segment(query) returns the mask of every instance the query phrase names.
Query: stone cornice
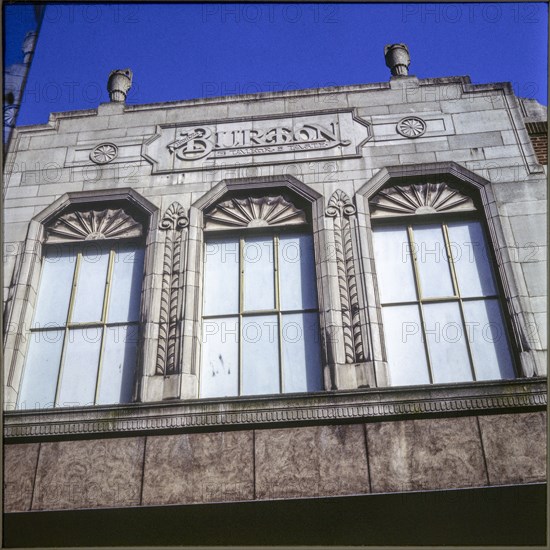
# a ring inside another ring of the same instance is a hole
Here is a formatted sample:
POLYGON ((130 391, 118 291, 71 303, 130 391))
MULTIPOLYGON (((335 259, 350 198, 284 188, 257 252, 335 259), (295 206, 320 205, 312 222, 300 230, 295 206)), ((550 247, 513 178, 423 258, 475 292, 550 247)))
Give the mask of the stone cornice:
POLYGON ((541 378, 519 380, 395 388, 379 388, 340 392, 322 392, 311 394, 237 398, 192 400, 141 404, 25 411, 9 411, 4 413, 4 436, 8 439, 21 441, 58 438, 135 435, 151 433, 237 428, 244 429, 274 425, 314 424, 331 422, 366 421, 393 419, 407 419, 465 414, 503 413, 546 408, 547 398, 546 380, 541 378))

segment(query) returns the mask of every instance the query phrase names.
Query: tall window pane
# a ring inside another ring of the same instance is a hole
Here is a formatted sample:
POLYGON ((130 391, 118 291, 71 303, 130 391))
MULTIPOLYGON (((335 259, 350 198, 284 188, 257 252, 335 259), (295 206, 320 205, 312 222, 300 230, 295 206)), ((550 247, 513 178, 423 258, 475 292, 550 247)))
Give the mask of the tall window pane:
POLYGON ((66 322, 76 262, 76 256, 71 247, 52 246, 48 248, 44 257, 36 310, 34 321, 34 327, 39 328, 55 326, 63 326, 66 322))
POLYGON ((102 329, 97 327, 89 327, 91 328, 70 330, 66 344, 66 351, 61 375, 58 402, 60 406, 85 406, 93 404, 95 400, 96 383, 101 345, 102 329))
POLYGON ((281 308, 287 310, 317 309, 317 296, 313 242, 312 235, 306 235, 282 234, 279 239, 279 266, 280 280, 284 282, 280 287, 281 308))
POLYGON ((204 257, 204 286, 209 290, 204 295, 204 315, 216 315, 238 313, 239 309, 239 259, 240 251, 238 238, 229 238, 212 241, 208 241, 205 246, 204 257))
POLYGON ((286 314, 282 316, 282 332, 283 368, 283 383, 285 392, 321 391, 323 387, 322 371, 319 367, 321 363, 320 350, 320 340, 318 314, 314 313, 299 313, 295 314, 286 314))
POLYGON ((143 273, 144 249, 136 244, 126 244, 116 248, 113 268, 109 306, 108 321, 113 322, 138 321, 139 317, 140 295, 143 273))
POLYGON ((242 393, 246 395, 279 393, 280 389, 279 376, 279 339, 277 317, 270 315, 248 317, 243 318, 241 339, 242 353, 242 393))
POLYGON ((490 300, 478 300, 465 302, 464 307, 466 320, 468 324, 469 334, 476 372, 477 379, 482 380, 499 379, 497 378, 510 379, 515 378, 511 354, 500 305, 496 299, 490 300))
POLYGON ((273 241, 272 237, 249 237, 244 240, 243 247, 244 289, 244 311, 269 310, 274 309, 275 303, 273 241))
POLYGON ((397 386, 402 385, 427 384, 430 380, 425 350, 419 309, 417 305, 405 305, 403 306, 390 306, 383 308, 383 321, 390 380, 391 385, 397 386))
POLYGON ((419 280, 422 297, 426 298, 431 297, 446 297, 454 295, 449 263, 442 229, 440 225, 427 225, 423 226, 414 226, 413 230, 417 269, 419 274, 419 280))
POLYGON ((19 407, 24 409, 43 408, 50 408, 54 406, 58 374, 64 337, 64 330, 52 330, 34 333, 31 337, 19 398, 19 407))
POLYGON ((489 249, 480 223, 476 221, 448 223, 449 236, 460 293, 462 297, 471 297, 493 295, 497 293, 489 249))
POLYGON ((203 351, 202 360, 202 367, 200 377, 200 392, 202 397, 235 396, 239 394, 239 317, 224 317, 222 318, 211 318, 203 321, 202 332, 202 347, 203 351))
POLYGON ((424 318, 425 330, 432 367, 434 383, 442 383, 466 381, 472 380, 472 376, 464 326, 462 321, 458 302, 427 303, 424 307, 424 318))
POLYGON ((378 276, 378 286, 382 303, 414 301, 416 297, 416 293, 412 265, 412 248, 408 238, 407 229, 403 227, 377 227, 374 232, 374 251, 378 276))
POLYGON ((86 245, 81 251, 78 269, 76 292, 74 302, 74 306, 71 321, 77 323, 99 321, 102 319, 107 276, 107 271, 109 264, 109 249, 96 245, 86 245))
POLYGON ((100 377, 97 404, 122 403, 131 402, 138 341, 138 326, 117 325, 105 328, 104 341, 104 351, 100 368, 100 377))

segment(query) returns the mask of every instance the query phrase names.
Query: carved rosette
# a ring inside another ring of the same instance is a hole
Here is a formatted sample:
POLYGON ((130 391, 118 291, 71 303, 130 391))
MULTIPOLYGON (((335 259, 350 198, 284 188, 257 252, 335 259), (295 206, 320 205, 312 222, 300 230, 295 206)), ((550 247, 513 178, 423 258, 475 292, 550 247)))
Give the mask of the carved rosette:
POLYGON ((114 160, 118 155, 118 148, 115 144, 111 143, 102 143, 94 148, 90 154, 90 160, 97 164, 106 164, 114 160))
POLYGON ((72 242, 76 241, 121 238, 134 238, 143 236, 143 225, 122 208, 101 210, 86 210, 70 212, 62 215, 49 224, 46 230, 46 243, 53 243, 72 242))
POLYGON ((426 132, 427 127, 426 122, 422 119, 418 117, 406 117, 398 122, 396 126, 396 131, 403 136, 412 139, 420 137, 426 132))
POLYGON ((360 362, 365 360, 359 311, 360 309, 353 254, 351 226, 350 218, 355 215, 356 210, 347 194, 341 190, 336 190, 331 197, 326 212, 327 216, 334 218, 334 230, 336 257, 344 339, 344 344, 346 363, 353 363, 360 362))
POLYGON ((410 215, 472 211, 476 209, 473 199, 444 182, 438 183, 412 184, 403 186, 394 186, 381 190, 370 200, 370 204, 372 217, 384 217, 410 215))
POLYGON ((183 229, 190 223, 180 203, 174 202, 167 209, 159 224, 159 228, 166 232, 166 237, 163 261, 161 303, 157 356, 155 374, 166 375, 177 373, 176 353, 178 330, 178 299, 182 277, 181 260, 182 236, 183 229))

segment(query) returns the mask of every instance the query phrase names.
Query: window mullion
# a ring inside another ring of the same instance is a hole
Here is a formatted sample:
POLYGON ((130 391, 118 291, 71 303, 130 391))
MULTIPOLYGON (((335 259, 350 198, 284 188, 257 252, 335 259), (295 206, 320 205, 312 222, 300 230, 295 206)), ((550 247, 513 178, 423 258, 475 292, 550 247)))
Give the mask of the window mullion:
POLYGON ((242 326, 244 302, 244 279, 245 275, 244 270, 244 239, 242 235, 239 238, 239 303, 238 326, 238 396, 242 395, 242 374, 243 370, 242 365, 242 326))
POLYGON ((459 308, 466 344, 473 380, 476 381, 476 375, 474 362, 468 332, 466 329, 466 323, 462 300, 458 283, 458 280, 455 268, 453 255, 451 250, 447 224, 446 223, 442 223, 443 234, 452 278, 455 293, 458 297, 459 308))
POLYGON ((98 364, 97 368, 96 381, 94 396, 94 404, 96 404, 98 399, 100 382, 101 371, 103 363, 103 358, 105 345, 106 331, 106 326, 108 311, 110 296, 111 282, 114 265, 115 252, 112 248, 109 252, 109 261, 107 269, 104 297, 101 320, 101 339, 98 364))
POLYGON ((69 334, 70 329, 69 327, 72 316, 76 294, 77 285, 81 262, 82 252, 79 250, 77 254, 75 268, 73 278, 66 323, 64 329, 64 339, 61 352, 60 363, 54 399, 54 407, 56 407, 61 387, 61 382, 69 334))
POLYGON ((428 368, 428 372, 431 384, 433 384, 434 378, 432 370, 432 364, 426 335, 422 299, 422 291, 417 261, 417 255, 415 247, 413 231, 411 224, 407 225, 407 230, 410 248, 412 252, 412 260, 415 284, 418 301, 422 338, 425 350, 428 368))
POLYGON ((282 317, 280 303, 280 294, 279 261, 279 236, 277 232, 273 236, 273 250, 274 272, 275 298, 275 308, 277 312, 278 330, 279 376, 279 384, 280 392, 284 393, 283 359, 282 344, 282 317))

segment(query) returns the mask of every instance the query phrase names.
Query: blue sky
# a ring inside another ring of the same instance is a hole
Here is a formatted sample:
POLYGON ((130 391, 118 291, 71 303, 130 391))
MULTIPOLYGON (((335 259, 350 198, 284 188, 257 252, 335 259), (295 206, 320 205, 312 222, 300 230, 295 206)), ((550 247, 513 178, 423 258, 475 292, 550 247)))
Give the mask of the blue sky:
MULTIPOLYGON (((385 44, 403 42, 409 46, 412 60, 409 72, 421 78, 469 75, 474 83, 511 81, 518 96, 535 98, 547 105, 547 5, 543 3, 443 4, 78 4, 47 6, 18 124, 45 123, 52 112, 94 108, 108 99, 106 84, 109 72, 116 68, 131 68, 134 73, 134 84, 127 102, 136 104, 255 92, 387 81, 390 74, 384 63, 383 50, 385 44)), ((6 21, 6 41, 17 40, 18 23, 24 16, 11 10, 6 21)))

